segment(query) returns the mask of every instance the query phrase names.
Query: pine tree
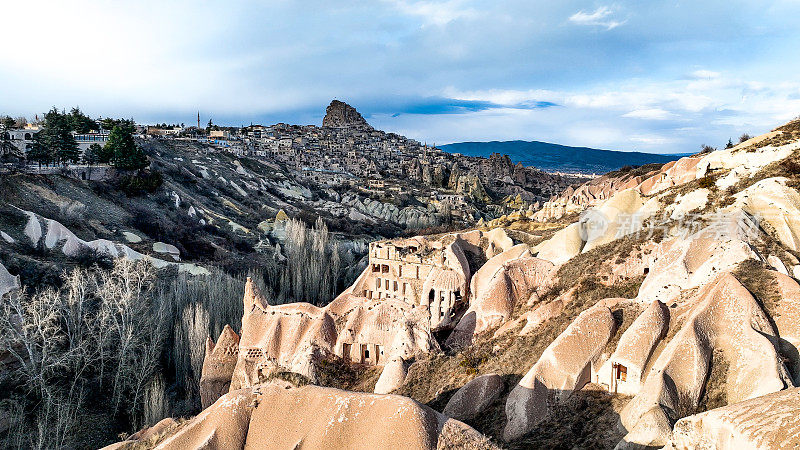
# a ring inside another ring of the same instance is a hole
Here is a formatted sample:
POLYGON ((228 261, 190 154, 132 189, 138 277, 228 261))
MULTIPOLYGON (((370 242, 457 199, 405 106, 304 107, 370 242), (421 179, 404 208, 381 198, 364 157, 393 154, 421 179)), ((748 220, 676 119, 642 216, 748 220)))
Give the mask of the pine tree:
MULTIPOLYGON (((77 162, 80 158, 80 151, 76 142, 72 134, 68 118, 65 114, 59 113, 57 109, 53 107, 45 116, 44 127, 35 137, 36 141, 45 148, 49 156, 46 160, 54 160, 60 163, 77 162)), ((39 154, 44 157, 43 150, 39 149, 39 154)))
POLYGON ((104 151, 103 147, 96 143, 92 143, 86 151, 83 157, 84 162, 88 165, 93 165, 98 163, 104 151))
POLYGON ((128 122, 114 126, 110 134, 104 153, 110 156, 111 163, 117 168, 121 170, 139 170, 148 167, 149 163, 148 159, 144 152, 135 142, 133 136, 134 128, 132 123, 128 122))

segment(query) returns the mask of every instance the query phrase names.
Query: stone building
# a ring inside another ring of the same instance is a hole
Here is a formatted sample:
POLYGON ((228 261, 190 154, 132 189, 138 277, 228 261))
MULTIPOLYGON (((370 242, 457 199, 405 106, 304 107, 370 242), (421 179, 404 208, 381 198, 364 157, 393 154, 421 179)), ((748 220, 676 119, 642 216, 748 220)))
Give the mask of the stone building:
POLYGON ((374 242, 370 244, 368 269, 358 283, 358 288, 353 292, 369 299, 387 299, 400 300, 412 306, 426 307, 430 314, 430 324, 432 329, 444 328, 453 324, 454 315, 462 307, 466 305, 470 275, 470 269, 463 251, 457 239, 447 244, 441 241, 431 241, 418 238, 374 242))

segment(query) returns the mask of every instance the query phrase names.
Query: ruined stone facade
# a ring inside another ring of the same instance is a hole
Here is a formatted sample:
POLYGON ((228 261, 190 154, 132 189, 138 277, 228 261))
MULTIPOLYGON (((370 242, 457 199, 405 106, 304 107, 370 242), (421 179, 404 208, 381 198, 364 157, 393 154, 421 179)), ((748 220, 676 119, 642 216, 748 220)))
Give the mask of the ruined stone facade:
POLYGON ((430 241, 423 239, 406 239, 370 243, 368 269, 359 281, 354 293, 370 299, 389 299, 402 301, 413 307, 420 306, 426 308, 430 315, 430 327, 436 329, 451 326, 456 312, 466 305, 469 287, 470 269, 458 238, 447 244, 440 241, 430 241))

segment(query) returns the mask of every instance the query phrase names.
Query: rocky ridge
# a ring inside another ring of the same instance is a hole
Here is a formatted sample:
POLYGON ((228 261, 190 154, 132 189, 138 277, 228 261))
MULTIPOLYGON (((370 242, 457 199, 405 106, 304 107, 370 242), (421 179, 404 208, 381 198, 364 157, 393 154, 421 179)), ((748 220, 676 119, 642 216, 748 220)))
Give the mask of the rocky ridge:
POLYGON ((322 123, 323 127, 342 128, 361 128, 370 129, 372 128, 355 108, 344 102, 337 100, 333 100, 326 109, 326 113, 322 123))

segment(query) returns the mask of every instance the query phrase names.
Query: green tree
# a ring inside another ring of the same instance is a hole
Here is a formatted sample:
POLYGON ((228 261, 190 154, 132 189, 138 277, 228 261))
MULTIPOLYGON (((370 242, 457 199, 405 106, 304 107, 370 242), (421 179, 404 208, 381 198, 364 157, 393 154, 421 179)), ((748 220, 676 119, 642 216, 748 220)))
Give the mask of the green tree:
POLYGON ((41 142, 37 137, 34 137, 34 140, 31 146, 26 155, 28 160, 37 162, 40 168, 41 168, 42 163, 47 163, 51 162, 54 158, 52 152, 45 146, 41 142))
POLYGON ((111 163, 117 168, 121 170, 140 170, 146 168, 149 164, 148 158, 140 147, 136 143, 133 137, 135 129, 132 123, 126 123, 115 126, 112 130, 105 149, 111 156, 111 163))
MULTIPOLYGON (((91 166, 100 162, 100 159, 104 152, 104 148, 97 143, 93 143, 89 147, 84 154, 83 159, 86 164, 91 166)), ((104 161, 108 163, 108 160, 104 161)))
POLYGON ((729 137, 729 141, 727 143, 725 148, 728 149, 729 149, 735 146, 734 145, 731 139, 729 137))
POLYGON ((15 119, 14 119, 9 116, 5 116, 0 119, 0 126, 2 126, 6 128, 7 129, 14 128, 16 123, 15 119))
POLYGON ((86 115, 82 113, 78 107, 73 107, 67 118, 72 131, 81 134, 89 133, 91 131, 100 129, 95 121, 86 115))
POLYGON ((47 149, 51 157, 60 163, 77 162, 80 158, 80 151, 76 142, 72 134, 68 116, 58 112, 54 106, 45 116, 43 129, 39 133, 35 135, 35 140, 42 146, 47 149))

